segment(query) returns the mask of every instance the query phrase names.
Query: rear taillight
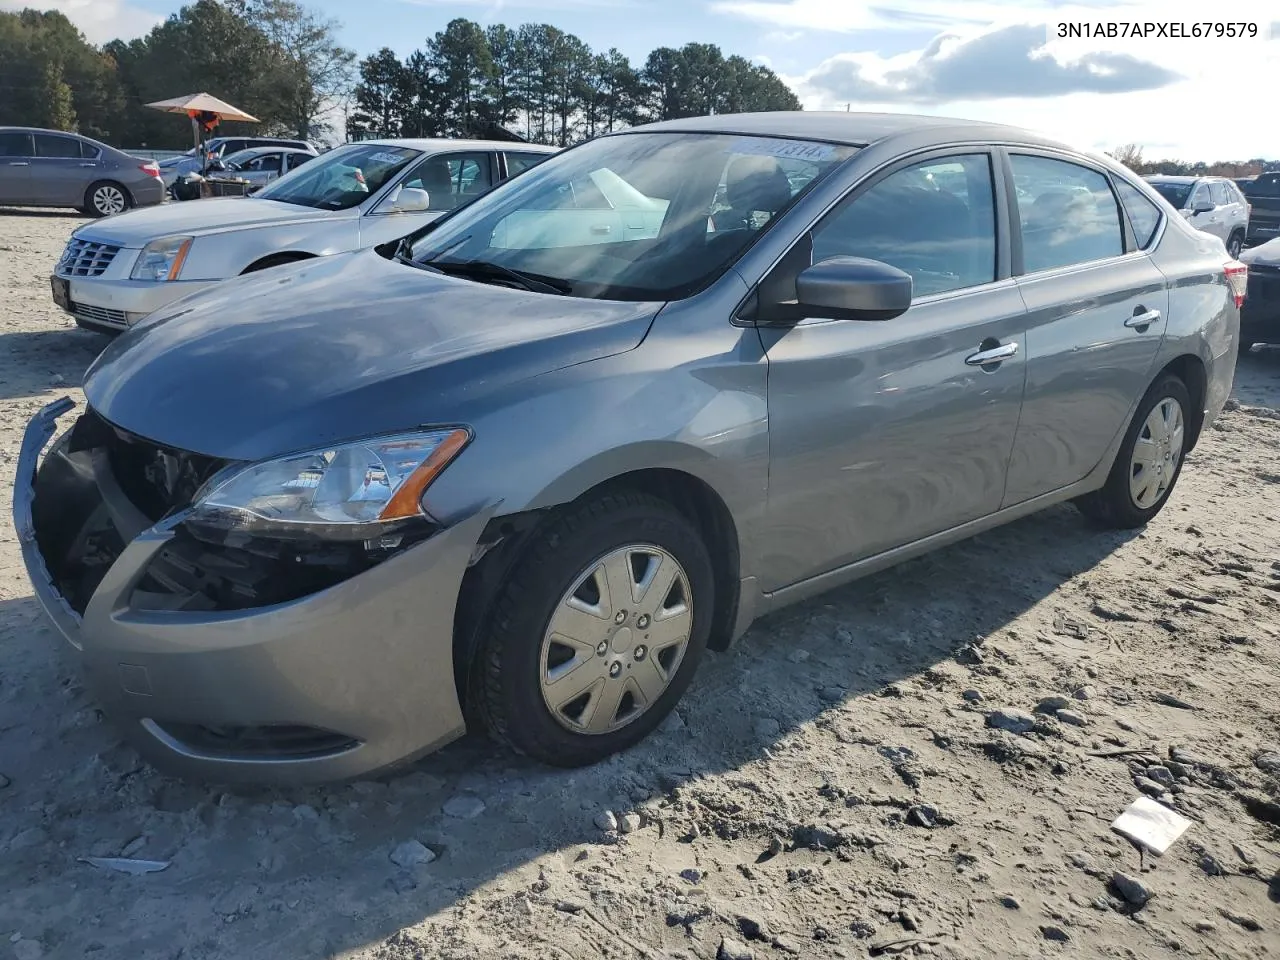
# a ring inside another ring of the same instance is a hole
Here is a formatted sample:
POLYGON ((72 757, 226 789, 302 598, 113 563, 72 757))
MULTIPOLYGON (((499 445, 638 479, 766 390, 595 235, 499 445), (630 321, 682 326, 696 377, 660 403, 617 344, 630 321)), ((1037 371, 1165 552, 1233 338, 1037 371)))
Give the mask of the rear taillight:
POLYGON ((154 161, 140 165, 139 169, 148 175, 161 180, 161 173, 158 164, 154 161))
POLYGON ((1241 307, 1245 301, 1247 293, 1248 265, 1239 261, 1229 261, 1224 268, 1225 274, 1233 295, 1234 302, 1237 307, 1241 307))

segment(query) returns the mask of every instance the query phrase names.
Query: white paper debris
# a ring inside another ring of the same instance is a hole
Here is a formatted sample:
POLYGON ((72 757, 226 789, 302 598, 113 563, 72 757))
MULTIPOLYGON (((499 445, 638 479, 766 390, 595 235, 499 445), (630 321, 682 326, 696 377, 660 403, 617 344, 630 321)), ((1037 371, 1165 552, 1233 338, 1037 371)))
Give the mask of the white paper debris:
POLYGON ((106 869, 135 875, 152 873, 164 870, 170 866, 170 861, 158 861, 127 858, 104 857, 86 857, 79 860, 101 869, 106 869))
POLYGON ((1191 821, 1147 796, 1137 798, 1112 824, 1113 830, 1141 845, 1156 855, 1161 855, 1192 825, 1191 821))

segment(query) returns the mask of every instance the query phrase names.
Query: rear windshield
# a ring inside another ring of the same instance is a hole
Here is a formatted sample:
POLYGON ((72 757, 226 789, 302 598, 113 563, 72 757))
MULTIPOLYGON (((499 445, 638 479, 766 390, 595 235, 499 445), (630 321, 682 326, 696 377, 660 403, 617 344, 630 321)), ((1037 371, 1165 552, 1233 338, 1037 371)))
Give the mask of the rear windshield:
POLYGON ((1182 209, 1186 204, 1194 183, 1151 182, 1151 186, 1158 192, 1176 209, 1182 209))

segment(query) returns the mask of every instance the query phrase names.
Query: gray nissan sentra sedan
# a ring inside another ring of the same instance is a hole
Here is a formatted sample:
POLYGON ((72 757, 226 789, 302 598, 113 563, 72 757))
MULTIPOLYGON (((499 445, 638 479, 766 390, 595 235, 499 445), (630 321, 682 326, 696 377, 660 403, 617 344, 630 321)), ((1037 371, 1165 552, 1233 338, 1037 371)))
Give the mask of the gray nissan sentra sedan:
POLYGON ((56 401, 32 419, 21 452, 14 508, 24 556, 39 600, 80 656, 94 693, 150 759, 213 780, 321 780, 357 776, 412 759, 481 724, 509 746, 553 765, 585 765, 641 740, 674 707, 707 648, 724 649, 761 614, 1063 500, 1113 528, 1145 525, 1167 502, 1186 454, 1225 403, 1234 368, 1246 269, 1121 166, 1016 129, 933 118, 803 112, 685 119, 604 136, 559 154, 400 242, 261 272, 172 304, 110 344, 85 376, 87 408, 36 463, 72 401, 56 401), (599 198, 633 195, 624 209, 599 198))

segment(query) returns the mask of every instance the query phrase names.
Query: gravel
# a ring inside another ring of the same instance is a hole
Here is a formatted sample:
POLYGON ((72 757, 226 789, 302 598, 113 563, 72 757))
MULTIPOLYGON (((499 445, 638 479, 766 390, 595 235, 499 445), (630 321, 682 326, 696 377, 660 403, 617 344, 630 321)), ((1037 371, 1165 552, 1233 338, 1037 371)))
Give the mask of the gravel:
MULTIPOLYGON (((1265 348, 1240 359, 1233 409, 1200 438, 1167 508, 1144 532, 1102 533, 1064 504, 768 616, 724 653, 708 651, 675 717, 627 752, 586 769, 547 769, 476 737, 357 785, 244 790, 178 780, 149 767, 102 716, 70 650, 36 605, 7 519, 0 533, 0 960, 75 957, 269 957, 273 960, 549 957, 590 960, 609 954, 710 960, 720 954, 823 960, 862 957, 886 943, 920 937, 942 958, 1157 955, 1178 931, 1187 954, 1256 958, 1275 938, 1268 884, 1280 863, 1273 813, 1275 732, 1268 711, 1280 698, 1275 532, 1280 516, 1280 349, 1265 348), (1135 850, 1106 828, 1136 794, 1132 775, 1163 789, 1155 757, 1185 793, 1168 796, 1197 821, 1147 875, 1135 850), (115 856, 143 836, 137 856, 173 862, 164 872, 138 877, 93 868, 77 858, 115 856), (1109 881, 1118 870, 1160 897, 1128 922, 1135 909, 1109 881), (1210 844, 1227 877, 1207 876, 1194 843, 1210 844), (1054 721, 1030 712, 1043 699, 1065 695, 1054 721), (1187 610, 1168 588, 1217 601, 1187 610), (1167 690, 1200 709, 1182 710, 1150 696, 1167 690), (1072 728, 1061 711, 1087 712, 1088 727, 1072 728), (1096 866, 1075 868, 1065 852, 1087 852, 1096 866), (940 812, 932 830, 915 824, 925 807, 940 812), (646 826, 623 835, 628 815, 646 826), (1103 608, 1134 619, 1102 619, 1103 608)), ((0 213, 0 512, 10 517, 14 464, 25 423, 43 404, 78 391, 85 368, 109 341, 77 328, 49 302, 48 274, 78 216, 0 213)), ((887 373, 851 369, 851 382, 887 373)), ((897 509, 897 490, 873 509, 897 509)))

